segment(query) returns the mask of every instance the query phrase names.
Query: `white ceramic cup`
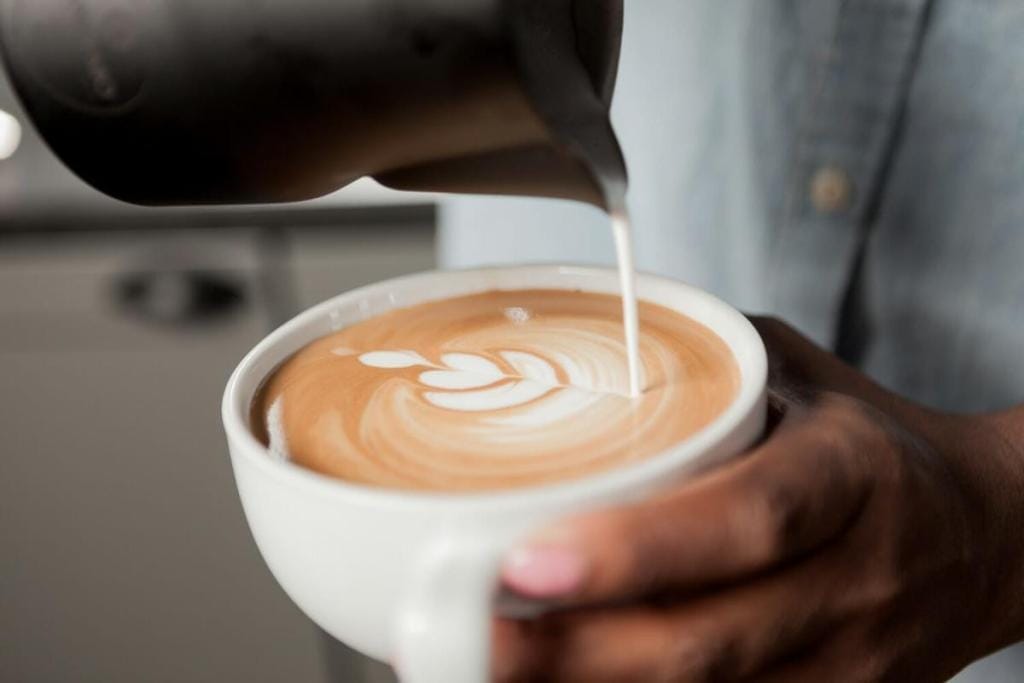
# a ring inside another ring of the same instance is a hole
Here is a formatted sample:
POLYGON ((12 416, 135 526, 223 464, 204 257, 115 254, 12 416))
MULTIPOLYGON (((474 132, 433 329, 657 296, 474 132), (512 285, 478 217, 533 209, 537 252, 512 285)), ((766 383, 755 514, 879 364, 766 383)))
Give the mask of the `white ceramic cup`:
POLYGON ((513 542, 541 525, 571 513, 636 499, 693 475, 746 450, 761 434, 765 422, 767 361, 762 341, 747 319, 726 304, 692 287, 659 277, 639 276, 638 297, 683 313, 713 329, 733 351, 741 373, 740 393, 723 414, 688 440, 642 462, 578 480, 494 493, 434 494, 370 488, 336 480, 271 457, 249 429, 250 406, 261 383, 283 361, 309 342, 370 317, 419 303, 485 291, 546 288, 617 294, 619 278, 614 270, 550 266, 523 267, 426 273, 384 282, 346 293, 303 313, 267 337, 244 358, 227 384, 222 410, 236 480, 247 519, 259 549, 277 580, 299 607, 328 633, 367 655, 394 664, 406 683, 479 683, 488 679, 490 624, 500 560, 513 542))

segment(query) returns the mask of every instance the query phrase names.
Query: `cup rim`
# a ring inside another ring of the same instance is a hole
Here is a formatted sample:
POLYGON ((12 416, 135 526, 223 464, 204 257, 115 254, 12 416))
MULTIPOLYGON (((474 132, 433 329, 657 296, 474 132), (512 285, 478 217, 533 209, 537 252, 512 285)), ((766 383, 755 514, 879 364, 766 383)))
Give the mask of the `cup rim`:
MULTIPOLYGON (((271 477, 314 494, 391 507, 421 506, 466 507, 495 507, 520 506, 525 502, 554 502, 594 496, 652 481, 666 475, 695 472, 704 464, 700 457, 733 434, 760 407, 766 391, 768 370, 767 354, 761 337, 749 320, 733 307, 701 289, 673 279, 638 271, 637 276, 638 295, 646 284, 674 288, 689 299, 707 305, 734 322, 742 340, 727 339, 715 330, 736 357, 738 346, 745 346, 752 355, 749 374, 742 377, 738 394, 725 411, 691 437, 635 463, 575 479, 515 488, 466 492, 422 491, 367 486, 332 477, 284 460, 273 458, 249 427, 249 412, 254 393, 272 370, 263 374, 244 397, 239 394, 261 359, 275 352, 294 330, 307 327, 329 315, 330 311, 374 292, 450 277, 522 275, 523 286, 503 289, 532 289, 530 275, 539 273, 600 278, 614 277, 617 283, 619 274, 614 268, 542 264, 425 271, 373 283, 339 294, 296 315, 265 337, 244 356, 230 376, 222 398, 222 421, 234 458, 240 458, 271 477)), ((288 350, 282 359, 302 348, 302 344, 288 350)), ((466 294, 488 289, 466 289, 466 294)), ((437 298, 457 296, 449 292, 437 298)), ((545 283, 544 288, 558 288, 545 283)))

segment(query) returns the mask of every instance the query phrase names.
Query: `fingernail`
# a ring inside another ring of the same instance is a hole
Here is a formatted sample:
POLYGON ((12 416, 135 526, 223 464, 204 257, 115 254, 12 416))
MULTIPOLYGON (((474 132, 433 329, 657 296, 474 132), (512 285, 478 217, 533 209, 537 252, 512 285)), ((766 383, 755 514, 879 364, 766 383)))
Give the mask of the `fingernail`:
POLYGON ((504 560, 502 576, 504 583, 514 591, 526 597, 538 599, 550 599, 568 596, 581 588, 586 577, 587 565, 585 558, 577 551, 563 544, 558 544, 541 539, 536 539, 514 549, 504 560))

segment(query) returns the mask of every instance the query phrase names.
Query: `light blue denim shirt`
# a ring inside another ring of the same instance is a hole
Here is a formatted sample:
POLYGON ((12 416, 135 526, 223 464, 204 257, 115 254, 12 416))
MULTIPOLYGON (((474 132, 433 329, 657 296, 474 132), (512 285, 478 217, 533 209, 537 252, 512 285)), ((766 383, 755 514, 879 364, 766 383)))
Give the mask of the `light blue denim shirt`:
MULTIPOLYGON (((633 177, 630 194, 640 268, 696 283, 746 310, 780 315, 897 392, 938 408, 967 411, 1001 408, 1024 402, 1024 0, 628 0, 622 71, 613 114, 633 177)), ((442 211, 441 258, 449 266, 525 261, 612 262, 612 245, 605 219, 597 211, 572 204, 534 200, 461 198, 448 201, 442 211)), ((959 681, 1024 682, 1024 653, 1009 651, 968 671, 959 681)))

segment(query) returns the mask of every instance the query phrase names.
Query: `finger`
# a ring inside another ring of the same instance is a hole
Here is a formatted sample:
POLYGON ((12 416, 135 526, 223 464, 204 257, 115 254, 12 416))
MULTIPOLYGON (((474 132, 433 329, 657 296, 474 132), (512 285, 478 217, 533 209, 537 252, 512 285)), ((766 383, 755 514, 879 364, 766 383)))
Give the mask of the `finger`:
POLYGON ((883 680, 883 675, 869 655, 848 659, 836 657, 834 652, 827 646, 812 649, 760 672, 753 674, 742 679, 742 683, 819 683, 833 680, 856 681, 876 681, 883 680))
POLYGON ((516 622, 507 624, 499 641, 495 643, 493 668, 496 680, 505 683, 548 681, 585 681, 589 682, 655 680, 651 675, 655 662, 661 661, 672 646, 670 634, 664 625, 661 615, 651 608, 635 608, 621 611, 598 610, 575 614, 550 615, 534 622, 516 622))
POLYGON ((933 656, 927 661, 938 664, 925 673, 919 668, 911 672, 900 668, 892 650, 883 643, 865 640, 862 628, 836 626, 819 642, 779 662, 763 671, 743 679, 744 683, 815 683, 831 680, 856 681, 894 681, 947 680, 956 673, 957 667, 948 668, 949 660, 944 660, 939 656, 933 656))
POLYGON ((786 323, 773 318, 751 316, 750 320, 764 341, 769 357, 769 384, 773 393, 790 403, 807 404, 823 391, 835 392, 861 400, 902 421, 912 424, 922 424, 928 417, 920 408, 886 389, 833 354, 822 349, 786 323))
POLYGON ((756 674, 743 679, 743 683, 818 683, 831 680, 843 680, 842 672, 838 672, 830 666, 826 667, 813 656, 807 656, 775 667, 768 671, 756 674))
POLYGON ((538 680, 543 673, 545 680, 564 681, 738 681, 765 670, 813 644, 832 627, 825 581, 821 581, 822 568, 810 561, 792 569, 700 599, 663 608, 637 607, 618 610, 603 608, 550 616, 531 624, 516 624, 513 636, 496 648, 496 670, 500 681, 538 680))
POLYGON ((822 413, 811 419, 788 419, 771 438, 745 458, 667 496, 617 509, 587 515, 558 524, 521 545, 505 559, 502 576, 507 587, 527 598, 573 604, 586 604, 629 599, 666 590, 697 590, 734 581, 785 563, 841 533, 860 509, 870 487, 870 477, 854 439, 842 438, 850 429, 844 424, 845 416, 822 413))
POLYGON ((769 355, 770 367, 770 384, 777 388, 811 387, 815 390, 831 390, 858 396, 866 394, 876 397, 880 392, 889 393, 833 354, 826 351, 787 324, 774 318, 751 316, 750 320, 763 340, 769 355))

